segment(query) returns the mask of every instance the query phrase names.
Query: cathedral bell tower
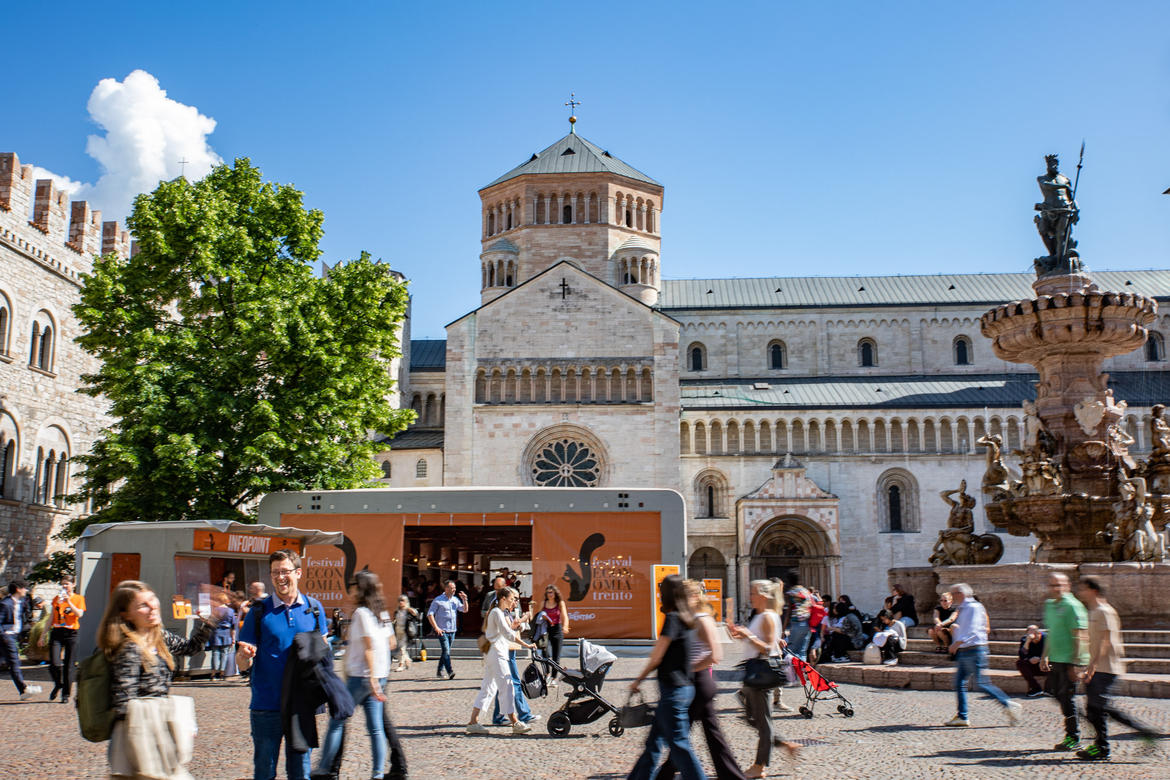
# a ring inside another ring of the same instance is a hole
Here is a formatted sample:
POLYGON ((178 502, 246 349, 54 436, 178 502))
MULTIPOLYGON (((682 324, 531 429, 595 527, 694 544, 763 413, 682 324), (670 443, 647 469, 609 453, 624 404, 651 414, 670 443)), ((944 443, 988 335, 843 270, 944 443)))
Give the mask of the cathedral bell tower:
POLYGON ((576 117, 570 117, 570 133, 481 189, 482 214, 481 293, 484 304, 560 261, 569 259, 584 270, 649 305, 656 304, 661 284, 659 254, 663 185, 575 133, 576 117))

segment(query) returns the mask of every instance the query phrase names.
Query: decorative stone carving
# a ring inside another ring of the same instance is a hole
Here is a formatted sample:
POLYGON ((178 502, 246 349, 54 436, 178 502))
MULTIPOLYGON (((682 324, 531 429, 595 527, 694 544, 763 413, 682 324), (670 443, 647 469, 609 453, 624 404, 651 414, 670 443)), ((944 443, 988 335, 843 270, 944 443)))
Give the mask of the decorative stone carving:
POLYGON ((976 504, 975 498, 966 493, 967 482, 963 480, 957 490, 940 491, 940 498, 950 506, 947 527, 940 532, 929 561, 934 566, 942 566, 997 563, 1004 551, 1002 540, 995 534, 975 535, 973 511, 976 504), (958 499, 952 498, 957 493, 958 499))
POLYGON ((1045 459, 1038 460, 1027 460, 1022 463, 1023 479, 1019 494, 1030 496, 1042 496, 1055 495, 1062 492, 1063 482, 1059 470, 1051 460, 1045 459))
POLYGON ((998 495, 1005 495, 1014 492, 1020 483, 1015 474, 1005 464, 1002 451, 1002 438, 997 434, 988 434, 976 440, 976 443, 987 448, 986 457, 986 468, 982 483, 982 490, 985 495, 993 498, 998 495))
POLYGON ((1105 415, 1106 405, 1103 401, 1089 397, 1074 406, 1074 416, 1086 436, 1094 436, 1105 415))
POLYGON ((1116 521, 1107 525, 1101 536, 1109 545, 1112 561, 1134 561, 1157 562, 1166 561, 1166 541, 1163 534, 1157 532, 1152 519, 1157 508, 1147 499, 1146 480, 1140 477, 1127 477, 1122 473, 1118 479, 1119 499, 1114 506, 1116 521))
POLYGON ((1157 404, 1152 407, 1151 426, 1151 438, 1152 450, 1149 463, 1163 462, 1170 463, 1170 424, 1164 419, 1165 405, 1157 404))

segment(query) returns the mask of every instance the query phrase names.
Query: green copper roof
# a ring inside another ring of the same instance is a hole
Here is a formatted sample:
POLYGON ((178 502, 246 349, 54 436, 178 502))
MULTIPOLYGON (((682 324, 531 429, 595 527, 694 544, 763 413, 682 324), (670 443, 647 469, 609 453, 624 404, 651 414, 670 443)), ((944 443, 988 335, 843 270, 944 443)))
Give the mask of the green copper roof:
MULTIPOLYGON (((1036 279, 1032 273, 991 273, 890 276, 730 278, 718 279, 664 280, 657 308, 665 311, 685 309, 786 308, 964 304, 992 305, 1034 297, 1031 283, 1036 279)), ((1090 271, 1090 276, 1102 290, 1139 293, 1160 299, 1170 296, 1170 270, 1090 271)))
POLYGON ((659 186, 658 182, 575 133, 570 133, 552 145, 488 184, 481 190, 522 175, 535 174, 561 174, 603 172, 621 176, 659 186))

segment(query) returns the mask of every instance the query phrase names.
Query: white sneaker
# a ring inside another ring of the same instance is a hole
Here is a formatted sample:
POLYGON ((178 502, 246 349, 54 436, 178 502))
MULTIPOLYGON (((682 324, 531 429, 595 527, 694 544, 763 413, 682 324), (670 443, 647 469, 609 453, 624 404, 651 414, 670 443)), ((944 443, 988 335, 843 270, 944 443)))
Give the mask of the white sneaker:
POLYGON ((957 715, 943 725, 950 727, 966 727, 970 726, 970 722, 967 718, 962 718, 957 715))
POLYGON ((527 723, 518 721, 512 725, 512 734, 526 734, 532 732, 532 727, 527 723))
POLYGON ((476 723, 468 724, 465 729, 465 732, 470 735, 479 735, 488 734, 489 730, 484 726, 478 722, 476 723))
POLYGON ((38 685, 26 685, 26 692, 38 694, 43 692, 42 686, 38 685))
POLYGON ((530 718, 525 722, 532 723, 541 720, 541 715, 536 713, 531 713, 530 718))
POLYGON ((558 686, 558 681, 555 679, 553 679, 549 681, 548 686, 554 688, 558 686))
POLYGON ((883 665, 893 666, 898 664, 898 658, 891 658, 883 661, 883 665))
POLYGON ((1007 703, 1006 711, 1007 717, 1010 725, 1014 726, 1018 725, 1021 719, 1022 707, 1018 702, 1011 701, 1007 703))

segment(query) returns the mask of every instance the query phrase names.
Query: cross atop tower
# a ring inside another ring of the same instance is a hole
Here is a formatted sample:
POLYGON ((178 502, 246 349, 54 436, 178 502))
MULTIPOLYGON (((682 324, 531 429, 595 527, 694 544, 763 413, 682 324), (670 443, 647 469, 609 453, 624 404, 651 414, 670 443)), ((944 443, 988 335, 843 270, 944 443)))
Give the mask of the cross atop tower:
POLYGON ((570 115, 569 119, 570 125, 570 132, 575 134, 575 125, 576 119, 575 112, 576 106, 581 105, 581 102, 575 100, 575 93, 571 93, 570 100, 563 105, 570 107, 570 115))
POLYGON ((181 165, 181 176, 185 177, 185 167, 188 162, 184 157, 177 162, 181 165))

